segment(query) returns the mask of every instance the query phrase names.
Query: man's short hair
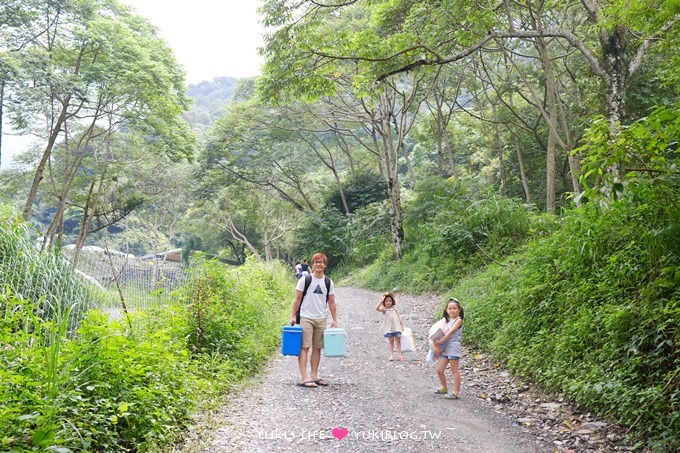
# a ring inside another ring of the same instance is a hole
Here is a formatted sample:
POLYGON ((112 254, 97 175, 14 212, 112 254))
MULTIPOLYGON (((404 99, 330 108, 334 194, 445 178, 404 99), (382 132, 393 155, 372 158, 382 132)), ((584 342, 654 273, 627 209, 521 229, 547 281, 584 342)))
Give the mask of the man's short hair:
POLYGON ((326 255, 322 253, 317 253, 313 255, 311 260, 313 264, 315 261, 322 260, 323 260, 324 264, 328 265, 328 260, 326 255))

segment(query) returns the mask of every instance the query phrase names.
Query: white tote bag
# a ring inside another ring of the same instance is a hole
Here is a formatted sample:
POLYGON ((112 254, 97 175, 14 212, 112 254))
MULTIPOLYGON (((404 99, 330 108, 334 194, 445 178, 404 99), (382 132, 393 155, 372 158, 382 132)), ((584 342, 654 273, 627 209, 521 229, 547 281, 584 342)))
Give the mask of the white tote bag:
POLYGON ((401 347, 401 352, 415 352, 415 347, 414 334, 410 328, 405 328, 402 334, 400 339, 401 347))

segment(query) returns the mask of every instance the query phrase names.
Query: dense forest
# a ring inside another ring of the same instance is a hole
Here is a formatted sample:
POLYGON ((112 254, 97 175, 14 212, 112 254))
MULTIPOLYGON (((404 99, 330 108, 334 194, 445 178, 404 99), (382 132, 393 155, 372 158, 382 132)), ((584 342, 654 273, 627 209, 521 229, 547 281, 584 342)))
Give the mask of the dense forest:
POLYGON ((15 130, 35 137, 39 144, 22 154, 12 168, 0 169, 0 282, 5 290, 0 296, 0 425, 13 427, 0 441, 0 450, 60 447, 86 451, 120 448, 152 449, 177 439, 190 409, 202 410, 229 385, 205 391, 202 400, 187 389, 216 380, 232 382, 255 372, 276 342, 277 319, 250 332, 257 299, 285 300, 292 291, 289 264, 321 250, 328 255, 333 275, 370 288, 454 295, 465 304, 467 341, 490 352, 511 369, 595 413, 629 427, 630 440, 639 448, 667 452, 680 448, 678 364, 680 333, 680 174, 678 168, 680 3, 618 0, 497 2, 460 0, 300 1, 261 0, 261 19, 270 31, 261 50, 266 60, 262 75, 253 79, 219 78, 188 87, 172 52, 148 21, 115 0, 12 0, 0 2, 0 117, 15 130), (150 294, 130 293, 118 273, 95 289, 77 277, 94 246, 107 251, 106 256, 150 257, 155 273, 173 250, 181 255, 187 275, 179 287, 164 291, 154 275, 150 294), (124 318, 113 321, 95 310, 105 298, 122 304, 124 318), (160 416, 140 409, 151 403, 167 408, 160 416), (120 361, 131 370, 96 365, 120 361), (128 309, 149 296, 155 304, 128 309), (254 350, 255 333, 267 340, 254 350))

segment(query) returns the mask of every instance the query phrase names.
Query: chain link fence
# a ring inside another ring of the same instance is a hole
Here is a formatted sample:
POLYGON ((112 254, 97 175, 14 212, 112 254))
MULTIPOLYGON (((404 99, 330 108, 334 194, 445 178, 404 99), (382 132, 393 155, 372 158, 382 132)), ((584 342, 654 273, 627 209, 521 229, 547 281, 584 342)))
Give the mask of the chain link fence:
MULTIPOLYGON (((124 321, 132 326, 130 319, 124 314, 163 308, 173 301, 181 300, 182 295, 176 292, 188 282, 188 269, 183 263, 166 259, 162 256, 143 259, 119 252, 95 247, 85 247, 75 258, 73 248, 66 247, 57 253, 42 252, 24 236, 19 235, 0 243, 0 282, 3 294, 12 293, 24 299, 36 302, 40 307, 38 315, 44 319, 60 318, 62 314, 68 313, 71 331, 88 310, 97 309, 109 314, 111 318, 124 321)), ((8 304, 0 304, 0 308, 10 309, 8 304)), ((0 312, 1 317, 9 314, 0 312)))
MULTIPOLYGON (((167 259, 164 255, 142 258, 120 252, 94 247, 85 247, 80 253, 76 260, 75 272, 80 278, 99 289, 105 296, 102 304, 99 308, 111 314, 115 317, 119 317, 125 309, 132 312, 142 310, 161 308, 167 304, 173 293, 183 287, 188 279, 187 266, 177 261, 167 259)), ((72 249, 66 248, 62 254, 73 263, 75 258, 72 249)))

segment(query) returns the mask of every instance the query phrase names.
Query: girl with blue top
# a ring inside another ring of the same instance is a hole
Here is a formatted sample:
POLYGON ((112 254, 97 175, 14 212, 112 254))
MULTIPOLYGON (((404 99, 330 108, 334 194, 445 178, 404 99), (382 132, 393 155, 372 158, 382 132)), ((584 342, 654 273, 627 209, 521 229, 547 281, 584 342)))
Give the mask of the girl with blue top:
POLYGON ((441 385, 439 389, 435 391, 435 394, 444 394, 449 399, 459 399, 460 389, 460 382, 459 361, 462 356, 462 348, 461 343, 463 328, 462 328, 464 313, 463 309, 460 304, 455 298, 450 298, 443 313, 445 323, 443 328, 444 334, 443 338, 433 341, 433 347, 435 354, 440 357, 437 372, 441 385), (445 372, 447 365, 450 366, 453 377, 453 391, 449 393, 445 372))

